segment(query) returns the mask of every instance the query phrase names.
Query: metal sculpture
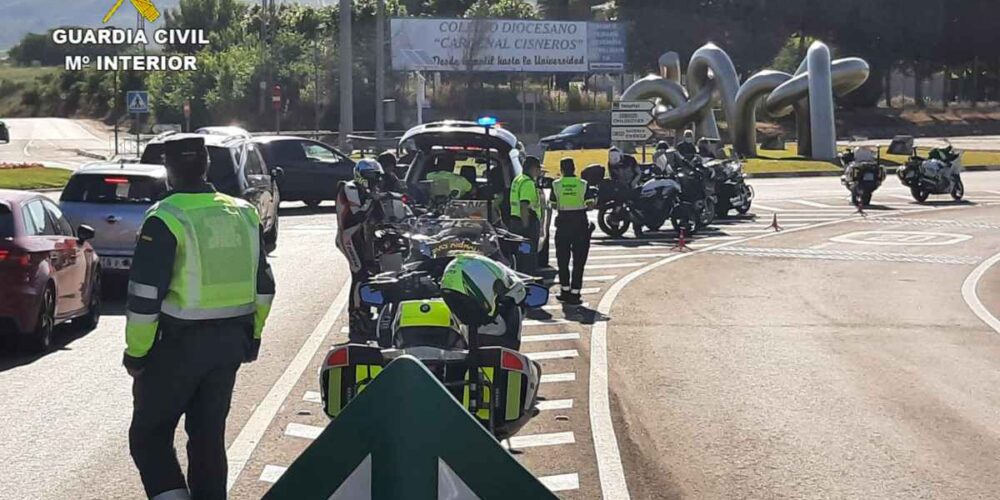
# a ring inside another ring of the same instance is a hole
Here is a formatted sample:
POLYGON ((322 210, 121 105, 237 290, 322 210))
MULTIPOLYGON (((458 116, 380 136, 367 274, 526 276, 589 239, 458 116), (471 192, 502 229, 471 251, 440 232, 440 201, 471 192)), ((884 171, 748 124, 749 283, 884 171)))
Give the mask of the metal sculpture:
POLYGON ((830 50, 824 43, 816 41, 809 49, 806 57, 794 75, 779 71, 765 70, 757 73, 741 83, 732 61, 726 52, 714 44, 706 44, 693 54, 687 70, 688 91, 680 83, 680 62, 676 53, 668 52, 659 59, 661 75, 651 75, 634 82, 623 94, 621 100, 657 99, 658 104, 654 111, 655 125, 662 129, 682 129, 695 122, 698 136, 719 139, 720 135, 713 108, 720 106, 728 126, 729 141, 740 156, 757 157, 756 128, 756 111, 759 101, 764 98, 764 111, 772 117, 779 118, 795 112, 800 155, 817 159, 832 160, 836 158, 836 137, 833 97, 846 95, 861 86, 869 77, 869 66, 864 60, 857 58, 831 60, 830 50))

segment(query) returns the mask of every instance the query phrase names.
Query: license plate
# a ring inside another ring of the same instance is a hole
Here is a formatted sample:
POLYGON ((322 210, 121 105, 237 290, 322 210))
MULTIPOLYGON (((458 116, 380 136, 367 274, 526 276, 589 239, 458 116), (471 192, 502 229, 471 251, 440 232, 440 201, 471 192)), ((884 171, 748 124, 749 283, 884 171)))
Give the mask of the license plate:
POLYGON ((862 179, 865 181, 874 181, 876 175, 872 172, 866 172, 865 174, 864 172, 862 179))
POLYGON ((131 257, 101 257, 100 259, 101 265, 104 269, 121 270, 128 270, 131 266, 131 257))

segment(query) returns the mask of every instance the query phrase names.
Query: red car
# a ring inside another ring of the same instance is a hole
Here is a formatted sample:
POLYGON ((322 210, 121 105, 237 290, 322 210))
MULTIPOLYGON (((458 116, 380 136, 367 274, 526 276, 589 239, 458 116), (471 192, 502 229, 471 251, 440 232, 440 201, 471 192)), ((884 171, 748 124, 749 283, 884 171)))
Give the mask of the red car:
POLYGON ((54 202, 36 193, 0 189, 0 333, 15 334, 33 351, 44 352, 51 348, 54 327, 62 322, 72 321, 88 331, 96 327, 100 316, 101 293, 99 259, 88 241, 94 237, 94 230, 88 226, 81 226, 75 231, 54 202))

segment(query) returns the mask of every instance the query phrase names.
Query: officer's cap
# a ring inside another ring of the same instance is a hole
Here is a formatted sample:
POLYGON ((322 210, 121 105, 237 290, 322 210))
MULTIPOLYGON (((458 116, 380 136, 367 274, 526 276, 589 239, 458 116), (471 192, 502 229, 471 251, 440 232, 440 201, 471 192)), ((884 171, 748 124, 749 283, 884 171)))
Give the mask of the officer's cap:
POLYGON ((165 158, 169 163, 180 162, 185 162, 183 163, 202 161, 207 157, 207 151, 205 145, 204 138, 200 137, 189 137, 180 139, 168 140, 165 144, 165 158))
POLYGON ((566 171, 571 171, 569 172, 575 171, 575 161, 571 158, 564 158, 560 160, 560 169, 566 171))

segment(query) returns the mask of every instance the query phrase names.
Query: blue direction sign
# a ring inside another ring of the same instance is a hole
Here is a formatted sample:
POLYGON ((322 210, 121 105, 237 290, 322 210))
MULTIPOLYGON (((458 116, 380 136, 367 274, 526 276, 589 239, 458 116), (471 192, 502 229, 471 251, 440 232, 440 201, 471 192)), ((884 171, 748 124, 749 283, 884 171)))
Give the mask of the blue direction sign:
POLYGON ((127 91, 126 103, 129 114, 142 114, 149 113, 149 96, 147 91, 127 91))

